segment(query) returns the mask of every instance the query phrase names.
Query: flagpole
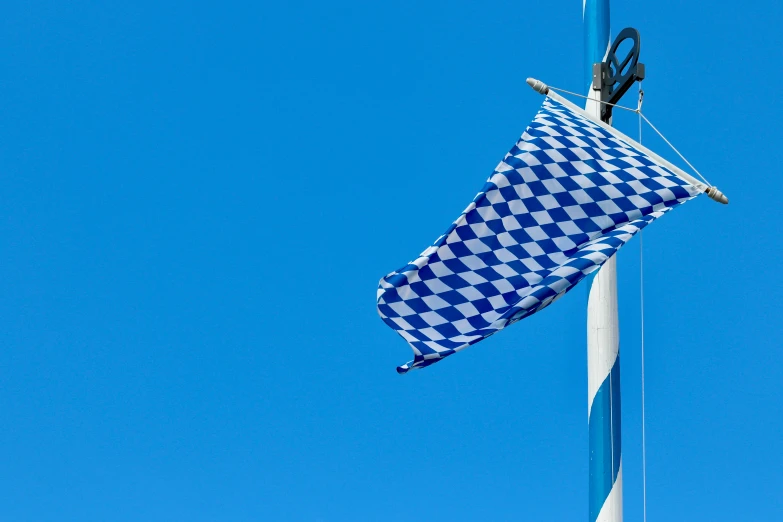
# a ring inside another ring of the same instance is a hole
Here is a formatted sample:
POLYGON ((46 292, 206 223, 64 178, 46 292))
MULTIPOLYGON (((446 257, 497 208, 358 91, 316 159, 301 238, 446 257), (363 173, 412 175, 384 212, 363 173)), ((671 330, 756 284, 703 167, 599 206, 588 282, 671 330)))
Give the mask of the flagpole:
MULTIPOLYGON (((589 465, 589 522, 622 522, 622 482, 620 398, 619 336, 616 270, 616 256, 612 256, 602 267, 592 281, 588 297, 587 324, 589 465)), ((586 111, 600 119, 602 106, 593 99, 600 98, 600 92, 591 88, 593 64, 604 61, 610 44, 610 0, 583 0, 584 49, 585 53, 585 86, 591 99, 586 102, 586 111)))

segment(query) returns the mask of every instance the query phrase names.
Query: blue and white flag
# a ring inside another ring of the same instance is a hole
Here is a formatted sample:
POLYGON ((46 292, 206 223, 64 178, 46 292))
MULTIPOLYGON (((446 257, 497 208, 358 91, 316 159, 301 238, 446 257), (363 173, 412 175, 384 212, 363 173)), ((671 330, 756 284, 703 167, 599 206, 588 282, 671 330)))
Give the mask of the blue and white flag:
POLYGON ((674 207, 709 188, 616 130, 590 118, 579 108, 551 92, 527 130, 497 167, 478 195, 450 227, 415 260, 384 277, 379 284, 376 303, 380 317, 412 346, 415 360, 397 368, 400 373, 430 365, 548 306, 605 262, 638 231, 674 207))

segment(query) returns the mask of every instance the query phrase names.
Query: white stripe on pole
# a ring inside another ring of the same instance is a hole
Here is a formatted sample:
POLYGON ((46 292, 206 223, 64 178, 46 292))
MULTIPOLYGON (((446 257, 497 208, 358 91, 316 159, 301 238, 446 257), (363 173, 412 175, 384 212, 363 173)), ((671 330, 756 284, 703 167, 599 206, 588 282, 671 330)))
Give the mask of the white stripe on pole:
POLYGON ((590 437, 590 474, 591 522, 622 522, 622 468, 620 439, 619 342, 618 308, 616 278, 616 256, 612 256, 598 272, 591 285, 588 301, 588 380, 589 402, 588 413, 590 437), (595 513, 600 505, 600 512, 595 513))

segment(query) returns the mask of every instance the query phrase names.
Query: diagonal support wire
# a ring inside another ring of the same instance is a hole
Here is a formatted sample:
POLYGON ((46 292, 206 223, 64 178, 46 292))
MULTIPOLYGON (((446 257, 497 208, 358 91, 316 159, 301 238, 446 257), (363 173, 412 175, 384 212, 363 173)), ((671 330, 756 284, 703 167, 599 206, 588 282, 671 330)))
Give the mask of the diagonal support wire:
MULTIPOLYGON (((707 180, 679 151, 653 124, 641 111, 643 95, 643 91, 640 90, 641 94, 637 108, 635 109, 599 100, 592 100, 602 104, 618 108, 631 112, 637 113, 664 141, 708 186, 712 186, 707 180)), ((586 99, 592 99, 587 96, 563 89, 547 86, 548 89, 564 93, 586 99)))

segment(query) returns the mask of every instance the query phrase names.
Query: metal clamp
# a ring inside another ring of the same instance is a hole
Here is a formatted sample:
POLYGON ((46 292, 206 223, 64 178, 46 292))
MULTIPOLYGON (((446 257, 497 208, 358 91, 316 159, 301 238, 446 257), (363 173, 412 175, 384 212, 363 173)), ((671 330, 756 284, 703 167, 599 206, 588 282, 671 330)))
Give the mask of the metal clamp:
POLYGON ((593 64, 593 90, 600 91, 601 106, 601 120, 608 123, 611 118, 613 106, 605 104, 617 104, 634 82, 643 80, 645 76, 645 65, 638 62, 640 51, 640 36, 639 31, 633 28, 626 28, 621 31, 608 51, 606 61, 593 64), (622 61, 618 59, 616 52, 621 44, 630 38, 633 44, 631 49, 622 61))

